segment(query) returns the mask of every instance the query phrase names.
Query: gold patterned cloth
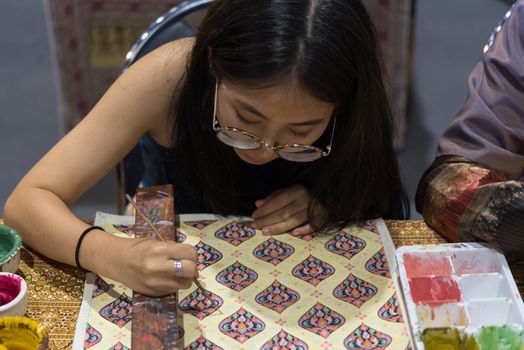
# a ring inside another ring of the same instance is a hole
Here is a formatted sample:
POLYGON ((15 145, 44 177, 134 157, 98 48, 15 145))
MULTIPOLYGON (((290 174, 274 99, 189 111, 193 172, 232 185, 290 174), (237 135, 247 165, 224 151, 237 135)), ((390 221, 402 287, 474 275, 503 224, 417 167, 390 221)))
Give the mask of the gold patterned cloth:
MULTIPOLYGON (((82 298, 85 275, 75 268, 48 260, 24 248, 22 252, 22 256, 19 273, 25 278, 28 284, 28 309, 27 316, 43 323, 49 332, 50 344, 50 349, 71 349, 79 310, 82 298)), ((443 239, 421 221, 385 221, 395 246, 432 243, 444 243, 443 239)), ((524 294, 524 263, 514 263, 510 261, 510 265, 521 294, 524 294)))

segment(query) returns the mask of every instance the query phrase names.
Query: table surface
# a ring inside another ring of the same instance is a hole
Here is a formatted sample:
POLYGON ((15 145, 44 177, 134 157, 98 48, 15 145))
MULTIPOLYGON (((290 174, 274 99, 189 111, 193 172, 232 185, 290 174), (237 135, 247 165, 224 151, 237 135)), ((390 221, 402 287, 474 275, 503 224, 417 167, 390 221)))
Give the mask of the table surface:
MULTIPOLYGON (((28 307, 27 316, 43 323, 47 328, 49 335, 49 345, 51 349, 68 349, 72 346, 76 323, 82 297, 85 275, 75 267, 62 264, 42 257, 27 249, 22 249, 20 268, 18 273, 24 277, 28 285, 28 307)), ((419 244, 426 244, 445 243, 445 240, 421 221, 386 221, 387 227, 396 246, 419 244)), ((524 261, 510 261, 510 266, 520 292, 524 296, 524 261)))

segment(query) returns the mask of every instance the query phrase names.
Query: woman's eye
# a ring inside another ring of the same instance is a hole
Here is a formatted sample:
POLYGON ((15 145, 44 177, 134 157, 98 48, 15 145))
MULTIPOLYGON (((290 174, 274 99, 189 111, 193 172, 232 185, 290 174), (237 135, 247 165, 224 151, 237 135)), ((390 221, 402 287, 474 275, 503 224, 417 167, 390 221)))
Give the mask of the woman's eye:
POLYGON ((241 122, 247 125, 257 124, 256 123, 256 122, 248 120, 240 115, 239 113, 236 113, 236 118, 241 122))
POLYGON ((292 130, 290 130, 290 133, 295 136, 298 137, 306 137, 311 133, 312 129, 309 129, 309 130, 301 132, 296 131, 292 130))

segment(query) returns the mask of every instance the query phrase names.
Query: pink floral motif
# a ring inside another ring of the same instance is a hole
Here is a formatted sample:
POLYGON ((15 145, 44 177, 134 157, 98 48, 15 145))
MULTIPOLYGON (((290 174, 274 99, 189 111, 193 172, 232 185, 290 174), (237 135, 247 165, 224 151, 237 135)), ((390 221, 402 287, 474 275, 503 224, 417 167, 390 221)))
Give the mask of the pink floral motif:
POLYGON ((365 267, 368 272, 384 277, 391 278, 389 269, 387 261, 383 247, 371 258, 366 262, 365 267))
POLYGON ((357 226, 365 230, 372 232, 372 233, 379 234, 379 232, 377 227, 375 224, 375 220, 373 219, 369 219, 371 220, 366 220, 361 222, 357 224, 357 226))
POLYGON ((129 350, 131 349, 127 347, 120 342, 118 342, 118 343, 114 345, 114 346, 109 349, 110 350, 129 350))
POLYGON ((322 281, 333 275, 335 271, 334 267, 327 263, 311 255, 309 257, 296 266, 295 266, 291 273, 296 277, 316 286, 322 281))
POLYGON ((326 338, 345 323, 345 318, 341 315, 328 307, 318 302, 300 318, 298 322, 301 327, 311 332, 326 338))
POLYGON ((94 328, 88 323, 86 328, 86 332, 84 336, 84 348, 86 349, 90 348, 98 343, 102 340, 102 336, 101 333, 94 328))
POLYGON ((241 307, 238 311, 220 322, 219 326, 219 330, 226 335, 242 343, 262 332, 265 328, 265 323, 254 315, 241 307))
POLYGON ((344 281, 333 290, 333 296, 346 302, 350 303, 359 308, 367 301, 373 297, 377 292, 377 287, 372 284, 357 277, 352 274, 350 274, 344 281))
POLYGON ((92 293, 92 298, 94 298, 106 292, 110 289, 110 287, 104 280, 97 276, 95 282, 95 288, 92 293))
POLYGON ((339 231, 333 238, 326 242, 325 246, 326 250, 338 255, 342 255, 348 259, 350 259, 364 249, 366 245, 366 241, 358 237, 354 236, 349 233, 344 231, 339 231))
POLYGON ((274 336, 263 345, 259 350, 308 350, 307 344, 301 340, 286 332, 282 329, 279 333, 274 336))
POLYGON ((380 332, 362 323, 358 328, 353 331, 344 341, 344 344, 347 349, 384 350, 392 343, 392 338, 388 335, 380 332))
POLYGON ((224 349, 220 347, 202 336, 199 337, 199 338, 187 346, 186 346, 184 350, 222 350, 224 349))
POLYGON ((308 242, 312 240, 316 237, 320 235, 320 232, 314 232, 309 234, 303 235, 295 235, 290 232, 288 233, 295 237, 306 241, 308 242))
POLYGON ((204 220, 200 221, 184 221, 184 224, 188 225, 199 230, 201 230, 208 226, 209 225, 216 222, 218 220, 204 220))
POLYGON ((379 317, 387 321, 399 323, 404 323, 403 318, 398 300, 395 292, 392 297, 379 309, 378 314, 379 317))
POLYGON ((258 258, 262 260, 272 264, 276 266, 278 264, 289 257, 294 252, 294 248, 288 244, 282 242, 271 237, 266 241, 261 244, 253 250, 253 255, 258 258))
POLYGON ((177 243, 181 243, 185 241, 187 238, 187 236, 183 233, 179 231, 176 231, 175 234, 175 240, 177 243))
POLYGON ((119 297, 112 302, 103 307, 99 312, 100 316, 116 325, 121 328, 131 321, 132 303, 132 299, 123 292, 119 297))
POLYGON ((255 234, 255 230, 245 224, 233 221, 226 225, 215 232, 215 237, 223 240, 235 246, 237 246, 245 241, 251 239, 255 234))
POLYGON ((266 307, 279 313, 279 315, 283 311, 288 307, 296 302, 300 299, 300 295, 295 291, 293 289, 289 288, 275 280, 272 284, 263 291, 258 294, 255 299, 258 303, 266 307))
POLYGON ((223 299, 217 295, 209 291, 210 295, 207 294, 199 288, 188 295, 182 300, 180 302, 178 306, 180 310, 184 312, 192 315, 196 317, 201 320, 213 313, 220 308, 223 304, 223 299))
POLYGON ((216 277, 216 281, 238 292, 247 287, 257 280, 258 275, 255 271, 236 261, 235 263, 220 272, 216 277))
POLYGON ((198 255, 197 260, 197 269, 200 271, 222 259, 222 255, 221 252, 210 246, 206 244, 201 241, 200 240, 195 247, 198 255))
POLYGON ((114 228, 130 237, 134 237, 135 235, 135 225, 133 224, 131 225, 114 225, 114 228))

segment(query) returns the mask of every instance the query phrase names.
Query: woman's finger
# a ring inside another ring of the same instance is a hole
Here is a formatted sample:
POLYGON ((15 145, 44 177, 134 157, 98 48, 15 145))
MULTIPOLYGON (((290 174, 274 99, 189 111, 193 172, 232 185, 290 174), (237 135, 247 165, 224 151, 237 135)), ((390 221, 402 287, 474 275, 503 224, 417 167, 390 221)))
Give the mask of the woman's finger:
POLYGON ((291 202, 285 206, 266 215, 258 218, 249 225, 258 229, 262 229, 264 233, 267 233, 263 230, 267 227, 278 223, 283 222, 296 214, 301 211, 307 208, 302 203, 298 202, 291 202))
POLYGON ((290 231, 298 226, 305 224, 307 221, 307 210, 303 209, 286 219, 277 223, 267 226, 263 228, 263 234, 267 235, 271 235, 278 234, 290 231))

